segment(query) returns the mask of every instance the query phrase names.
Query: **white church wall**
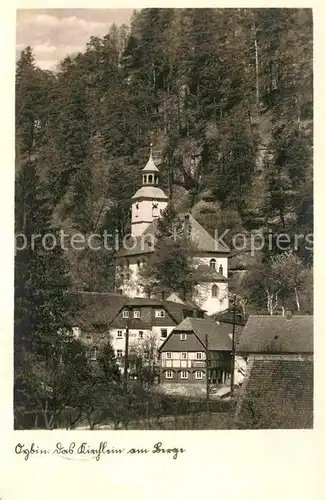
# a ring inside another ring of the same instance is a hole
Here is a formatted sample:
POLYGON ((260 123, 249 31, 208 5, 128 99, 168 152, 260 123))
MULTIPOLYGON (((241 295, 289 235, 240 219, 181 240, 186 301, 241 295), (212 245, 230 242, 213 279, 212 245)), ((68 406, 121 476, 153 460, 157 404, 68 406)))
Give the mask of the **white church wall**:
POLYGON ((137 200, 133 201, 132 208, 132 217, 131 234, 136 237, 141 235, 149 225, 154 219, 159 217, 161 213, 167 206, 167 202, 162 200, 160 201, 156 201, 157 206, 155 209, 153 206, 153 199, 143 199, 138 201, 137 200))
POLYGON ((203 310, 205 310, 208 315, 216 314, 225 310, 229 308, 228 299, 228 284, 223 282, 217 283, 202 283, 196 286, 195 294, 194 299, 203 310), (217 297, 212 297, 212 286, 217 284, 218 288, 218 292, 217 297))

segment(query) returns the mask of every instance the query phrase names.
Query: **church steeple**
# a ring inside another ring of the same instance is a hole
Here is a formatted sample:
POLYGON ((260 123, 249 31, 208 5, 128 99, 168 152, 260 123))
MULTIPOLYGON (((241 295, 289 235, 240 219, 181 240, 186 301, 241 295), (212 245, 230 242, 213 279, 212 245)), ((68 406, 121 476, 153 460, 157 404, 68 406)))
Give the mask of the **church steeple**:
POLYGON ((150 147, 150 154, 149 159, 146 165, 142 170, 143 174, 143 186, 150 185, 158 185, 159 181, 159 170, 156 166, 153 159, 152 150, 153 146, 151 142, 150 147))
POLYGON ((164 192, 158 187, 159 181, 159 170, 155 164, 153 158, 152 143, 150 146, 150 155, 146 165, 142 170, 142 186, 135 194, 132 198, 132 236, 140 236, 148 226, 154 219, 158 218, 167 205, 168 198, 164 192))

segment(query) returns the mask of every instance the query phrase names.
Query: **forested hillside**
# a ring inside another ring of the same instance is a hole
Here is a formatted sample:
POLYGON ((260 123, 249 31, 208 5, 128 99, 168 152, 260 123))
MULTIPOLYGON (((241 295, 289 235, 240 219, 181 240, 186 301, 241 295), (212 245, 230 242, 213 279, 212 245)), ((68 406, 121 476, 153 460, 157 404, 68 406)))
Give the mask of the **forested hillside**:
MULTIPOLYGON (((179 211, 188 210, 209 232, 229 230, 228 239, 236 233, 257 230, 265 234, 308 234, 313 232, 313 162, 312 157, 313 127, 313 50, 312 11, 308 9, 145 9, 135 13, 130 26, 112 27, 104 38, 91 38, 84 52, 66 57, 55 72, 41 70, 35 65, 32 47, 24 48, 17 63, 16 88, 16 232, 26 232, 33 196, 33 183, 26 183, 24 171, 31 173, 51 212, 54 224, 70 233, 78 231, 84 234, 119 231, 121 235, 129 231, 130 198, 141 183, 140 170, 148 159, 150 141, 154 146, 155 159, 162 173, 162 186, 179 211)), ((244 251, 230 260, 235 270, 250 266, 249 281, 234 289, 256 305, 271 312, 288 299, 299 309, 311 310, 312 253, 300 240, 296 254, 278 255, 274 248, 247 259, 244 251)), ((67 251, 72 287, 96 291, 113 290, 113 252, 103 249, 98 251, 67 251)))

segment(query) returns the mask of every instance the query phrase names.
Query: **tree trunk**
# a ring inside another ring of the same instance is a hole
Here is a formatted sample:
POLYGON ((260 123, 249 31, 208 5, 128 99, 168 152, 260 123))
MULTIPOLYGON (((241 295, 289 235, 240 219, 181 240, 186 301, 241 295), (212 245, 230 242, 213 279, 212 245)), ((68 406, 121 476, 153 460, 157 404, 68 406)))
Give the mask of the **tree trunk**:
POLYGON ((259 60, 258 47, 256 29, 255 24, 253 24, 254 39, 255 55, 255 71, 256 91, 256 105, 258 111, 259 109, 260 100, 259 81, 259 60))
POLYGON ((295 294, 295 296, 297 308, 297 309, 299 313, 301 308, 300 306, 299 297, 297 287, 294 288, 295 294))

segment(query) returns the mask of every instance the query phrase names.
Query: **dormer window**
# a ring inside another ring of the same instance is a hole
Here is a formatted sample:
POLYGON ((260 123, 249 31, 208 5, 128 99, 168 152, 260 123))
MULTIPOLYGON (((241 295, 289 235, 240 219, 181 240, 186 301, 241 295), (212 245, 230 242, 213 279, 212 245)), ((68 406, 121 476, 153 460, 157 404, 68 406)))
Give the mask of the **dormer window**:
POLYGON ((129 318, 129 312, 128 310, 124 310, 122 314, 122 317, 125 319, 129 318))
POLYGON ((180 336, 180 340, 185 341, 187 338, 187 334, 185 333, 181 333, 180 336))
POLYGON ((155 313, 155 317, 158 318, 164 318, 165 316, 165 310, 163 309, 159 310, 156 310, 155 313))

